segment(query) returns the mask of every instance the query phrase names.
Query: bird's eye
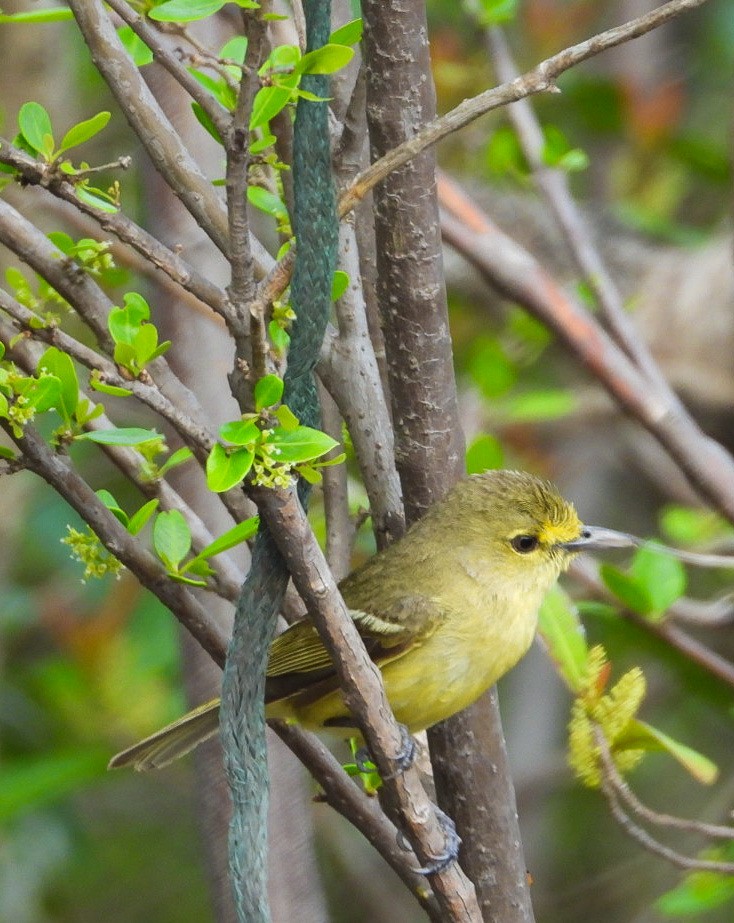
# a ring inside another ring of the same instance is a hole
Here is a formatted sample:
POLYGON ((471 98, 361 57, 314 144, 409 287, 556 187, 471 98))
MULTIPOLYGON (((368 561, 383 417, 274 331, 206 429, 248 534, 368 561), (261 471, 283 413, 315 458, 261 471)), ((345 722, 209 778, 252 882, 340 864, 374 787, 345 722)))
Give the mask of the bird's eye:
POLYGON ((520 534, 511 539, 510 544, 515 551, 521 554, 526 554, 532 552, 538 547, 539 541, 537 537, 529 534, 520 534))

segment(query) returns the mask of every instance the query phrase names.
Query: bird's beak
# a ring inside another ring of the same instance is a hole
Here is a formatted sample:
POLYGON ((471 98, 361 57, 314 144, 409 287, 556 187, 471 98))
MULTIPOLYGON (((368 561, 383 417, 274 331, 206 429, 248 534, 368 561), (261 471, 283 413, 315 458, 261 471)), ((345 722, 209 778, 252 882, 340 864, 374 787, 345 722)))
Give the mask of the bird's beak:
POLYGON ((562 544, 563 549, 575 552, 607 549, 636 547, 641 542, 632 535, 601 527, 583 526, 580 536, 576 539, 562 544))

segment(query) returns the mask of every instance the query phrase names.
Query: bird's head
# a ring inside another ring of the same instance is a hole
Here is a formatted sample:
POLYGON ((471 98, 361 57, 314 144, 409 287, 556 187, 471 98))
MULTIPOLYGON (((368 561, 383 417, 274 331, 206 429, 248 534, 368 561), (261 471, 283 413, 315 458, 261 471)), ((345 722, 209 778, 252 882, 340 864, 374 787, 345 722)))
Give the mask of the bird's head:
MULTIPOLYGON (((493 470, 464 479, 456 485, 444 502, 457 529, 465 538, 464 544, 476 550, 487 563, 495 578, 500 574, 523 585, 531 584, 543 591, 550 587, 578 551, 621 546, 623 537, 620 533, 583 525, 572 504, 563 498, 552 484, 525 472, 493 470)), ((446 542, 451 542, 453 534, 446 529, 446 542)))

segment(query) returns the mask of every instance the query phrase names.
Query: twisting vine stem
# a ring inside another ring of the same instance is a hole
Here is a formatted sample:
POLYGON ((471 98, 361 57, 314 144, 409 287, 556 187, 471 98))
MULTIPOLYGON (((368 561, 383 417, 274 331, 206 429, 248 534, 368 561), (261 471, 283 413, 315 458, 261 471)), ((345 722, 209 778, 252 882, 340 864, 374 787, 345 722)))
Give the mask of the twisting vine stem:
MULTIPOLYGON (((238 602, 233 633, 223 679, 221 721, 226 766, 233 798, 233 816, 230 829, 230 871, 240 923, 266 923, 270 920, 266 881, 268 782, 265 729, 264 690, 268 652, 289 574, 270 534, 262 528, 255 545, 251 569, 238 602)), ((294 229, 299 248, 291 287, 292 302, 297 318, 293 325, 284 392, 285 401, 305 426, 319 426, 318 397, 313 372, 324 336, 329 315, 332 277, 336 261, 338 230, 335 195, 331 175, 327 103, 299 99, 294 130, 294 229)), ((305 7, 307 30, 307 50, 314 50, 329 41, 331 0, 307 0, 305 7)), ((302 79, 303 89, 324 101, 328 94, 328 76, 306 74, 302 79)), ((305 506, 308 492, 305 482, 298 494, 305 506)))

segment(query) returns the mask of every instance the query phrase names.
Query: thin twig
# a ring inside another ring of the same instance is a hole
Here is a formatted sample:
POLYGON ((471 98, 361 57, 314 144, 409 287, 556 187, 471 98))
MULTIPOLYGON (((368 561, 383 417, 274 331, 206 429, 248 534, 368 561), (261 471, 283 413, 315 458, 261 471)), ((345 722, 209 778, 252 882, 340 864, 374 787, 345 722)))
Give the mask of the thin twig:
MULTIPOLYGON (((688 871, 708 871, 734 875, 734 863, 720 861, 700 859, 682 854, 658 841, 647 831, 637 825, 623 809, 620 800, 626 798, 618 784, 620 780, 609 749, 608 743, 601 729, 596 725, 594 732, 599 752, 602 770, 601 777, 601 786, 610 808, 613 817, 627 834, 650 852, 664 859, 676 867, 688 871)), ((727 835, 730 839, 734 832, 727 835)))
POLYGON ((230 327, 233 321, 233 314, 226 292, 199 272, 178 254, 171 250, 121 212, 107 212, 78 198, 76 189, 72 182, 53 165, 36 160, 25 152, 15 147, 5 137, 0 137, 0 162, 17 169, 24 184, 39 186, 93 219, 104 231, 114 234, 119 240, 128 245, 154 267, 159 269, 178 285, 223 317, 230 327))
POLYGON ((528 72, 510 82, 488 90, 461 103, 452 110, 419 130, 414 136, 386 154, 361 173, 340 197, 339 212, 342 217, 353 208, 365 193, 395 170, 424 150, 471 123, 479 117, 495 109, 536 93, 545 91, 556 92, 555 80, 568 69, 604 51, 643 35, 679 15, 702 5, 707 0, 673 0, 618 27, 607 30, 568 48, 547 59, 528 72))
MULTIPOLYGON (((534 179, 564 236, 570 253, 585 282, 599 305, 600 311, 613 337, 646 376, 657 386, 665 386, 664 377, 624 308, 623 299, 593 242, 593 237, 571 195, 566 175, 562 170, 550 167, 543 162, 544 139, 542 129, 528 98, 517 101, 508 107, 508 116, 516 131, 523 151, 532 171, 534 179)), ((498 78, 507 83, 516 78, 518 73, 503 32, 498 26, 487 30, 488 44, 498 78)))

